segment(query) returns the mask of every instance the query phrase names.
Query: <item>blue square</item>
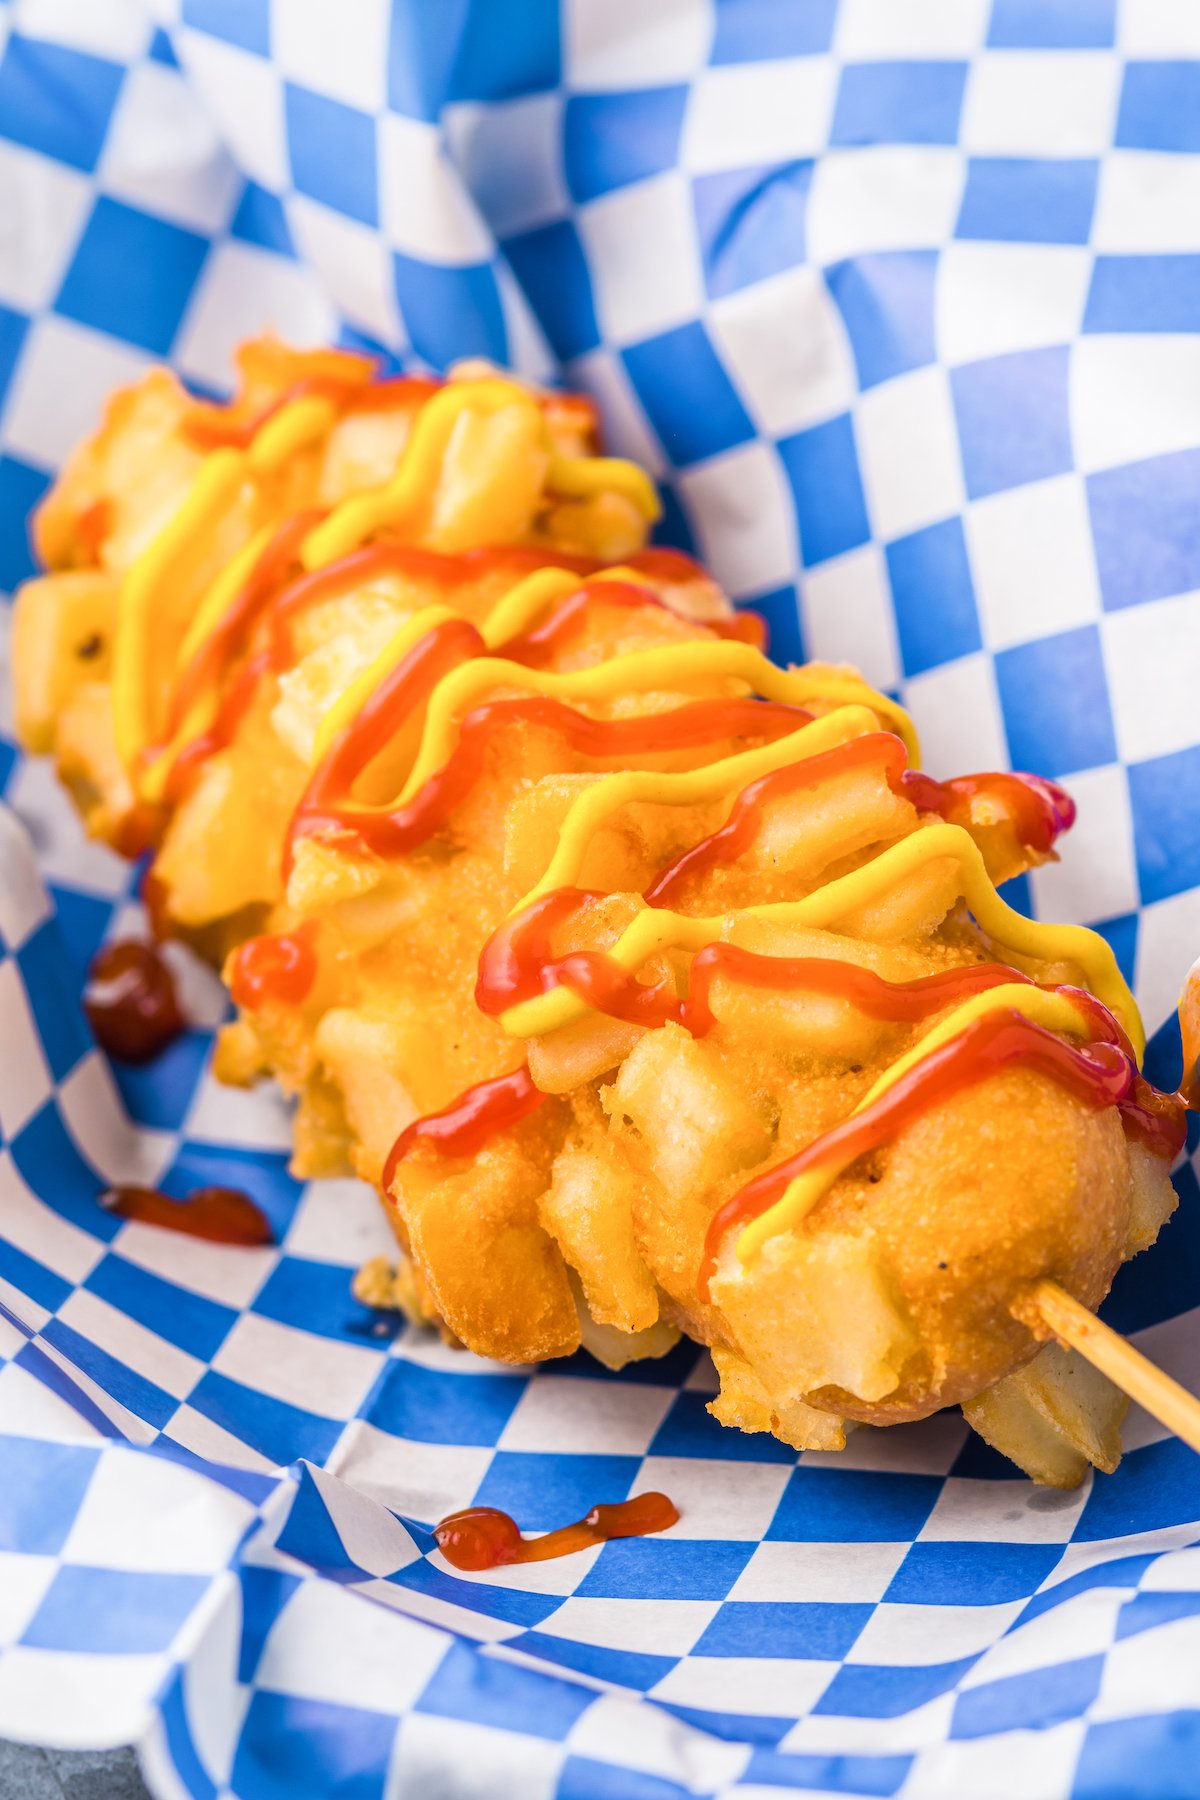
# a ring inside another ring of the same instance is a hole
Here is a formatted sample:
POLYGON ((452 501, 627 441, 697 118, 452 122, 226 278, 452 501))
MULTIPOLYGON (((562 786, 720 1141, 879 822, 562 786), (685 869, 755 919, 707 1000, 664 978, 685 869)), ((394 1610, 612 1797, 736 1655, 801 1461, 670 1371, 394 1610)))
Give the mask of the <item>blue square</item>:
POLYGON ((1200 1189, 1191 1163, 1184 1163, 1171 1177, 1181 1203, 1164 1228, 1154 1254, 1136 1257, 1121 1267, 1101 1311, 1103 1319, 1125 1335, 1189 1311, 1200 1288, 1200 1189))
POLYGON ((581 1715, 594 1703, 595 1692, 571 1681, 481 1655, 475 1647, 459 1642, 452 1644, 418 1700, 415 1711, 511 1730, 515 1720, 530 1735, 561 1742, 581 1715))
POLYGON ((0 408, 2 408, 28 328, 28 318, 0 304, 0 408))
POLYGON ((72 989, 77 1009, 81 993, 92 958, 98 949, 111 922, 113 907, 111 900, 51 882, 47 884, 63 949, 69 966, 72 989))
POLYGON ((37 571, 29 539, 28 518, 48 488, 50 479, 44 472, 10 456, 0 454, 0 591, 12 592, 23 581, 33 576, 37 571))
POLYGON ((205 1032, 187 1030, 173 1041, 148 1064, 136 1065, 111 1060, 111 1068, 127 1109, 137 1123, 158 1129, 175 1130, 182 1126, 205 1068, 211 1044, 211 1035, 205 1032))
POLYGON ((1073 1800, 1129 1800, 1153 1793, 1153 1800, 1192 1800, 1195 1788, 1195 1773, 1200 1761, 1200 1709, 1187 1711, 1153 1712, 1145 1716, 1089 1724, 1082 1745, 1072 1788, 1073 1800))
POLYGON ((848 1653, 876 1608, 871 1604, 823 1602, 731 1601, 722 1605, 695 1645, 692 1656, 786 1658, 838 1661, 848 1653))
POLYGON ((969 160, 966 186, 954 234, 958 239, 1075 244, 1088 243, 1097 190, 1099 163, 1096 159, 1024 159, 989 157, 969 160))
POLYGON ((58 1214, 99 1240, 110 1241, 122 1227, 122 1221, 99 1206, 96 1201, 103 1184, 97 1172, 82 1157, 51 1098, 20 1131, 12 1143, 11 1153, 15 1166, 28 1187, 58 1214))
POLYGON ((680 1389, 649 1448, 649 1455, 672 1456, 773 1463, 790 1463, 796 1460, 796 1452, 767 1433, 734 1432, 721 1425, 707 1409, 707 1396, 692 1389, 680 1389))
POLYGON ((785 667, 802 662, 806 659, 799 599, 796 588, 790 584, 765 594, 758 594, 746 600, 744 610, 752 610, 764 619, 767 627, 767 652, 773 661, 785 667))
POLYGON ((784 164, 718 172, 693 178, 693 200, 707 291, 712 298, 722 297, 805 261, 805 218, 814 165, 809 159, 784 164))
POLYGON ((1200 584, 1200 510, 1195 502, 1200 489, 1200 450, 1189 449, 1089 475, 1086 484, 1102 601, 1108 611, 1188 592, 1200 584))
POLYGON ((255 244, 283 256, 295 257, 295 248, 282 203, 278 197, 249 180, 245 185, 230 226, 230 233, 234 238, 255 244))
POLYGON ((871 535, 859 471, 857 453, 850 414, 843 415, 778 442, 777 446, 792 492, 800 535, 802 562, 809 568, 869 541, 871 535))
POLYGON ((1085 626, 996 653, 995 669, 1012 767, 1054 777, 1111 763, 1117 758, 1099 631, 1095 626, 1085 626))
POLYGON ((1016 1625, 1022 1625, 1065 1604, 1078 1595, 1095 1590, 1132 1592, 1154 1559, 1151 1554, 1116 1557, 1086 1567, 1058 1582, 1048 1589, 1033 1596, 1018 1616, 1016 1625))
POLYGON ((369 1421, 379 1429, 418 1442, 495 1446, 528 1383, 523 1376, 459 1374, 429 1368, 403 1358, 390 1361, 370 1407, 369 1421))
POLYGON ((54 1555, 62 1550, 87 1491, 99 1454, 98 1449, 6 1435, 1 1438, 4 1478, 0 1486, 0 1550, 36 1555, 54 1555))
POLYGON ((554 1800, 681 1800, 685 1790, 675 1781, 667 1777, 628 1767, 618 1762, 606 1762, 572 1753, 565 1757, 554 1788, 554 1800))
POLYGON ((42 1332, 43 1341, 58 1353, 76 1370, 91 1378, 101 1391, 150 1425, 160 1429, 172 1418, 179 1405, 179 1399, 56 1317, 48 1321, 42 1332))
POLYGON ((476 1504, 493 1506, 514 1516, 523 1532, 551 1530, 582 1518, 594 1505, 616 1503, 628 1497, 641 1465, 640 1457, 593 1454, 543 1454, 497 1450, 472 1501, 476 1504))
POLYGON ((1126 62, 1115 136, 1116 147, 1175 152, 1200 152, 1200 61, 1180 59, 1126 62))
POLYGON ((541 1658, 595 1680, 646 1693, 677 1666, 678 1658, 667 1654, 657 1654, 560 1637, 548 1630, 530 1630, 514 1642, 527 1654, 541 1658))
POLYGON ((754 438, 754 427, 701 322, 695 321, 623 350, 624 363, 649 419, 672 462, 682 467, 709 457, 754 438))
POLYGON ((768 61, 788 56, 823 53, 831 48, 837 0, 791 0, 782 8, 776 0, 717 0, 716 28, 710 60, 713 65, 750 61, 768 61))
POLYGON ((293 183, 298 192, 370 227, 378 224, 378 190, 375 118, 342 103, 288 82, 284 90, 286 131, 293 183))
POLYGON ((914 1667, 861 1664, 841 1667, 812 1710, 816 1715, 877 1719, 896 1718, 923 1705, 952 1689, 975 1664, 977 1657, 970 1657, 947 1663, 914 1667))
POLYGON ((924 144, 953 144, 957 141, 967 68, 965 61, 915 61, 854 62, 843 66, 830 138, 832 145, 895 143, 924 144))
MULTIPOLYGON (((485 1617, 528 1629, 541 1624, 561 1604, 555 1597, 474 1581, 456 1572, 447 1572, 423 1556, 394 1572, 388 1578, 395 1586, 434 1602, 467 1609, 485 1617)), ((431 1536, 430 1549, 434 1547, 431 1536)))
POLYGON ((1074 465, 1068 412, 1069 348, 1062 346, 1016 352, 953 368, 950 373, 967 493, 971 500, 1066 472, 1074 465))
POLYGON ((125 72, 112 63, 61 45, 18 36, 14 32, 0 58, 0 136, 77 169, 89 172, 94 169, 103 147, 110 118, 125 72))
POLYGON ((1107 48, 1114 46, 1116 26, 1116 0, 994 0, 986 43, 993 48, 1107 48))
POLYGON ((180 1286, 130 1262, 112 1252, 99 1263, 83 1285, 88 1290, 163 1339, 199 1359, 208 1362, 218 1350, 238 1317, 234 1310, 180 1286))
POLYGON ((394 288, 415 353, 439 371, 457 359, 478 355, 503 364, 508 358, 507 334, 494 269, 488 264, 450 268, 429 264, 395 251, 392 257, 394 288))
POLYGON ((159 1185, 170 1196, 182 1199, 193 1189, 212 1185, 244 1189, 265 1214, 276 1242, 283 1242, 304 1186, 288 1171, 288 1157, 283 1153, 184 1140, 159 1185))
POLYGON ((747 1787, 797 1787, 811 1793, 844 1793, 861 1796, 889 1797, 897 1793, 911 1769, 915 1758, 909 1754, 851 1755, 832 1753, 826 1756, 756 1750, 741 1779, 747 1787))
POLYGON ((91 1040, 83 1016, 56 920, 52 917, 39 926, 18 952, 18 961, 40 1042, 54 1081, 60 1083, 90 1049, 91 1040))
POLYGON ((270 0, 183 0, 182 22, 262 57, 270 56, 270 0))
POLYGON ((1014 1731, 1043 1731, 1068 1720, 1079 1718, 1097 1696, 1104 1667, 1103 1654, 1066 1662, 1053 1663, 1029 1672, 982 1684, 960 1693, 956 1699, 950 1733, 951 1740, 973 1739, 1014 1731))
POLYGON ((600 342, 587 263, 574 224, 565 218, 504 241, 501 247, 559 361, 567 361, 592 349, 600 342))
POLYGON ((941 1491, 941 1479, 928 1476, 823 1468, 802 1464, 795 1469, 765 1536, 769 1541, 846 1543, 865 1542, 903 1542, 917 1537, 941 1491))
POLYGON ((1195 1520, 1200 1509, 1200 1480, 1194 1455, 1179 1439, 1172 1438, 1127 1451, 1117 1471, 1103 1481, 1095 1481, 1074 1534, 1074 1540, 1084 1542, 1146 1532, 1195 1520))
POLYGON ((330 1800, 382 1800, 398 1722, 395 1716, 260 1689, 252 1695, 238 1741, 229 1788, 245 1800, 330 1800))
POLYGON ((549 90, 559 83, 561 62, 558 0, 507 0, 504 6, 473 6, 468 27, 465 14, 437 6, 402 4, 391 5, 388 53, 388 104, 394 111, 417 118, 435 121, 447 100, 492 100, 549 90))
POLYGON ((155 27, 147 53, 148 58, 167 67, 175 68, 179 66, 168 34, 160 27, 155 27))
POLYGON ((1200 327, 1200 254, 1142 254, 1138 255, 1098 255, 1095 260, 1082 325, 1084 333, 1196 332, 1200 327))
POLYGON ((843 317, 855 357, 860 385, 865 388, 936 361, 934 314, 937 253, 929 250, 903 250, 864 254, 826 269, 826 280, 843 317))
POLYGON ((1059 1546, 999 1542, 941 1541, 913 1543, 883 1597, 887 1602, 939 1606, 996 1605, 1029 1598, 1062 1558, 1059 1546))
POLYGON ((285 1255, 281 1257, 252 1304, 254 1313, 345 1343, 364 1343, 379 1349, 402 1328, 402 1317, 395 1313, 376 1312, 355 1300, 349 1271, 342 1266, 285 1255))
POLYGON ((342 1423, 303 1410, 209 1369, 189 1396, 189 1405, 271 1461, 285 1466, 302 1457, 323 1465, 342 1431, 342 1423))
POLYGON ((65 1280, 55 1272, 0 1236, 0 1277, 46 1310, 52 1312, 64 1303, 74 1289, 74 1284, 65 1280))
POLYGON ((102 195, 93 209, 55 304, 59 313, 164 357, 169 353, 208 252, 208 240, 195 233, 146 214, 102 195))
POLYGON ((29 1648, 109 1655, 150 1654, 166 1650, 201 1598, 210 1590, 207 1576, 98 1568, 68 1564, 58 1569, 20 1641, 29 1648))
POLYGON ((1185 1591, 1181 1592, 1158 1591, 1138 1593, 1123 1605, 1117 1619, 1115 1641, 1119 1642, 1180 1618, 1194 1617, 1200 1610, 1200 1594, 1185 1591))
POLYGON ((653 1537, 635 1540, 616 1540, 602 1546, 599 1556, 575 1592, 582 1596, 639 1600, 679 1599, 702 1601, 725 1600, 756 1549, 755 1542, 685 1540, 653 1537))
POLYGON ((908 678, 980 650, 982 642, 962 522, 957 516, 896 540, 885 548, 904 673, 908 678))
POLYGON ((566 182, 571 198, 579 204, 675 167, 688 88, 672 86, 614 93, 574 95, 567 99, 563 124, 563 153, 566 182))
POLYGON ((1128 767, 1128 776, 1141 900, 1144 906, 1200 885, 1200 834, 1196 827, 1196 788, 1181 784, 1194 783, 1200 776, 1200 747, 1189 748, 1128 767))

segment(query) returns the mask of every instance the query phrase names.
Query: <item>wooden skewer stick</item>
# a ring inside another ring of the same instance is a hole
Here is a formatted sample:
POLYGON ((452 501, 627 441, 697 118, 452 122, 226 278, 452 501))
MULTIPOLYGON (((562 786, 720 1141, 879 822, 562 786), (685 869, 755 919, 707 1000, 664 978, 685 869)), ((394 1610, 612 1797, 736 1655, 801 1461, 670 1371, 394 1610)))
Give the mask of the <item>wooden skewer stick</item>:
POLYGON ((1200 1399, 1169 1376, 1053 1281, 1042 1280, 1029 1290, 1023 1311, 1036 1312, 1061 1342, 1076 1351, 1195 1451, 1200 1452, 1200 1399))

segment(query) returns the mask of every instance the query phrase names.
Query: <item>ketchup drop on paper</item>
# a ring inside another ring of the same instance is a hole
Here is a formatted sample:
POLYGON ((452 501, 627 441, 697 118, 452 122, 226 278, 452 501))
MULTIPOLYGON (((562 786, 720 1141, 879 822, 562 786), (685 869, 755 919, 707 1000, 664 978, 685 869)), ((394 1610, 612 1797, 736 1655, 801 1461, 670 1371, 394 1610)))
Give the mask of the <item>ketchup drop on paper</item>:
POLYGON ((514 1564, 555 1559, 613 1539, 647 1535, 663 1531, 677 1522, 680 1513, 663 1493, 649 1492, 617 1504, 594 1506, 581 1521, 531 1539, 523 1538, 514 1520, 507 1513, 488 1507, 472 1507, 448 1516, 434 1527, 434 1535, 446 1560, 461 1571, 476 1572, 514 1564))
POLYGON ((274 1234, 264 1213, 242 1190, 217 1186, 195 1188, 181 1201, 151 1187, 131 1185, 112 1188, 99 1198, 104 1209, 128 1220, 149 1224, 212 1242, 251 1247, 265 1246, 274 1243, 274 1234))
POLYGON ((93 957, 83 998, 84 1009, 99 1044, 113 1059, 132 1064, 148 1063, 183 1032, 186 1025, 171 972, 153 944, 130 939, 106 945, 93 957))

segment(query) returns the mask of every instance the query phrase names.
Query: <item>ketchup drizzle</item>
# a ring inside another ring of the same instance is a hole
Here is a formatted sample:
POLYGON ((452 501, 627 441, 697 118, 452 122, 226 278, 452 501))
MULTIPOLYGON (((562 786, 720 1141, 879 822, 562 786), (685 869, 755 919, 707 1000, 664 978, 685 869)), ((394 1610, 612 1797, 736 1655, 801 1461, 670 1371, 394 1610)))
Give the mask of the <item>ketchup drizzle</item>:
POLYGON ((296 1006, 302 1004, 311 990, 317 971, 317 959, 312 940, 315 932, 314 922, 308 921, 293 932, 259 936, 248 939, 237 949, 232 960, 229 983, 232 1000, 245 1011, 257 1011, 267 1002, 296 1006))
POLYGON ((509 1128, 538 1109, 550 1097, 535 1087, 527 1067, 523 1066, 516 1071, 478 1083, 469 1088, 444 1110, 413 1120, 397 1138, 384 1165, 381 1184, 385 1197, 389 1192, 399 1163, 419 1144, 428 1143, 435 1152, 447 1156, 468 1156, 477 1153, 490 1138, 509 1128))
POLYGON ((643 1536, 667 1530, 679 1520, 679 1511, 665 1494, 650 1491, 620 1503, 593 1506, 582 1520, 532 1539, 523 1538, 515 1521, 507 1513, 488 1507, 471 1507, 447 1516, 433 1528, 437 1544, 446 1560, 459 1571, 476 1572, 521 1563, 537 1562, 558 1558, 614 1539, 643 1536))
POLYGON ((83 997, 84 1010, 98 1043, 114 1060, 137 1065, 151 1061, 187 1028, 171 972, 154 945, 138 940, 126 940, 105 945, 92 959, 83 997))
POLYGON ((249 1247, 272 1245, 275 1241, 273 1231, 262 1210, 243 1190, 218 1186, 203 1186, 192 1190, 180 1201, 153 1187, 127 1185, 112 1188, 99 1197, 102 1208, 124 1219, 148 1224, 211 1242, 249 1247))

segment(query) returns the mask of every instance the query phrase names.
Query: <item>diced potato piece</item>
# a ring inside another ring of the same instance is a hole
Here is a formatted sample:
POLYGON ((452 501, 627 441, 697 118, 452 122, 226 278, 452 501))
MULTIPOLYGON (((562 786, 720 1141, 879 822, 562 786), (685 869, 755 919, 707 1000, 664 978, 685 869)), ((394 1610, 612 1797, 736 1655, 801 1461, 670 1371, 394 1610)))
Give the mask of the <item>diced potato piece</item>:
POLYGON ((334 425, 324 445, 317 494, 318 502, 327 506, 362 490, 382 485, 394 474, 400 457, 411 433, 415 414, 406 407, 392 406, 380 409, 348 413, 334 425))
POLYGON ((384 873, 383 864, 374 856, 350 855, 343 844, 324 843, 315 836, 296 840, 292 869, 287 888, 287 899, 290 907, 300 914, 311 914, 369 893, 379 885, 384 873))
POLYGON ((55 743, 57 772, 79 809, 90 834, 115 842, 123 822, 132 813, 136 800, 116 747, 110 687, 106 683, 88 680, 73 690, 58 717, 55 743))
POLYGON ((529 1067, 533 1081, 544 1093, 566 1094, 611 1071, 627 1057, 647 1028, 590 1012, 577 1022, 546 1037, 528 1040, 529 1067))
POLYGON ((326 1073, 340 1091, 350 1128, 358 1141, 360 1173, 376 1181, 399 1133, 417 1113, 401 1073, 413 1050, 413 1028, 398 1021, 368 1017, 351 1008, 334 1008, 322 1017, 315 1036, 315 1051, 326 1073))
MULTIPOLYGON (((565 818, 573 802, 604 776, 588 773, 549 774, 521 789, 508 807, 505 820, 504 867, 524 887, 530 887, 543 875, 558 847, 565 818)), ((642 836, 626 808, 604 823, 589 839, 585 861, 576 885, 612 891, 636 887, 645 859, 642 836)))
POLYGON ((605 1111, 615 1120, 627 1120, 642 1139, 639 1148, 657 1179, 674 1197, 707 1189, 724 1177, 764 1159, 772 1138, 767 1124, 724 1075, 715 1056, 677 1025, 668 1025, 645 1035, 621 1068, 615 1083, 600 1094, 605 1111))
POLYGON ((539 1216, 579 1278, 590 1317, 598 1323, 627 1333, 642 1331, 656 1323, 660 1307, 655 1284, 640 1255, 632 1224, 632 1196, 613 1159, 568 1145, 554 1160, 550 1187, 539 1199, 539 1216))
POLYGON ((112 576, 94 570, 56 574, 27 582, 19 589, 14 603, 12 629, 12 661, 16 672, 15 711, 17 734, 24 747, 34 755, 53 751, 57 721, 70 696, 83 682, 107 680, 118 586, 112 576))
POLYGON ((789 1047, 815 1055, 858 1062, 867 1060, 877 1049, 886 1028, 849 1002, 800 990, 789 991, 745 984, 734 978, 718 977, 709 989, 711 1012, 724 1029, 780 1048, 789 1047))
POLYGON ((1089 1464, 1111 1474, 1121 1457, 1120 1425, 1129 1402, 1109 1380, 1076 1353, 1051 1342, 1029 1364, 962 1406, 966 1419, 983 1438, 1041 1484, 1062 1488, 1078 1487, 1089 1464))
POLYGON ((280 859, 289 795, 280 792, 279 769, 270 770, 274 785, 250 782, 245 759, 224 752, 206 760, 190 793, 173 815, 154 865, 156 875, 166 888, 168 914, 181 925, 199 927, 252 906, 269 905, 278 898, 281 884, 280 859))
POLYGON ((814 880, 829 864, 851 855, 876 842, 899 837, 916 825, 916 814, 910 803, 896 795, 877 771, 865 769, 765 803, 750 854, 757 866, 779 873, 793 872, 814 880))
POLYGON ((1138 1142, 1127 1139, 1131 1182, 1130 1226, 1125 1255, 1127 1259, 1154 1244, 1163 1226, 1175 1211, 1178 1201, 1165 1159, 1138 1142))
POLYGON ((317 731, 324 714, 340 699, 398 629, 403 617, 378 596, 364 597, 355 617, 348 619, 345 628, 305 656, 295 666, 278 676, 279 697, 271 713, 271 723, 278 737, 304 767, 312 765, 317 731))
POLYGON ((526 537, 538 510, 547 468, 540 414, 532 404, 515 403, 490 414, 468 410, 459 415, 448 442, 426 532, 426 542, 440 550, 454 552, 483 543, 510 543, 526 537))
POLYGON ((845 1447, 846 1433, 854 1426, 834 1413, 821 1411, 798 1400, 775 1403, 752 1366, 728 1347, 716 1345, 711 1352, 721 1383, 720 1391, 706 1409, 722 1424, 748 1433, 769 1432, 798 1450, 839 1451, 845 1447))
POLYGON ((869 1403, 883 1398, 897 1387, 904 1362, 918 1346, 916 1334, 888 1280, 872 1237, 829 1230, 809 1236, 802 1231, 772 1237, 748 1265, 742 1266, 730 1242, 712 1284, 712 1298, 728 1320, 734 1337, 774 1398, 797 1399, 831 1386, 869 1403))
POLYGON ((581 1346, 601 1364, 614 1372, 620 1371, 632 1362, 657 1358, 667 1354, 679 1340, 681 1334, 678 1328, 660 1319, 647 1328, 636 1332, 625 1332, 610 1325, 597 1323, 582 1306, 580 1312, 581 1346))
POLYGON ((647 520, 628 497, 611 492, 600 492, 585 499, 556 501, 539 517, 540 536, 567 551, 595 556, 606 562, 615 563, 643 548, 647 535, 647 520))
POLYGON ((946 856, 917 867, 911 875, 889 887, 884 895, 837 920, 837 929, 846 935, 888 943, 924 935, 934 930, 952 909, 959 897, 961 881, 957 862, 946 856))

